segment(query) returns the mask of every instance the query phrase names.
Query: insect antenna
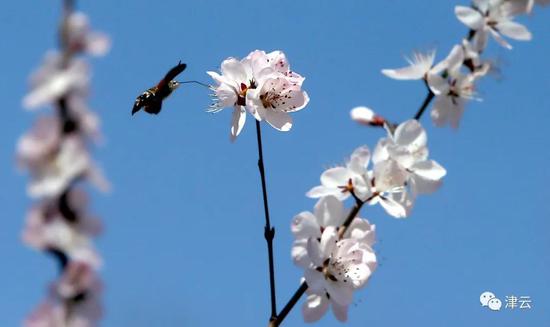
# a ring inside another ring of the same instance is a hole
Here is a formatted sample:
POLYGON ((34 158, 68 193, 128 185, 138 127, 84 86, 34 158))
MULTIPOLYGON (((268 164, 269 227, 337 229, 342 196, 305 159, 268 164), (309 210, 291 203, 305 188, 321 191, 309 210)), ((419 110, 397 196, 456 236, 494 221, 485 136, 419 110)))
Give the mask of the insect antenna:
POLYGON ((211 88, 211 86, 207 84, 194 80, 189 80, 191 81, 183 81, 178 83, 181 84, 194 83, 205 87, 209 89, 211 88))

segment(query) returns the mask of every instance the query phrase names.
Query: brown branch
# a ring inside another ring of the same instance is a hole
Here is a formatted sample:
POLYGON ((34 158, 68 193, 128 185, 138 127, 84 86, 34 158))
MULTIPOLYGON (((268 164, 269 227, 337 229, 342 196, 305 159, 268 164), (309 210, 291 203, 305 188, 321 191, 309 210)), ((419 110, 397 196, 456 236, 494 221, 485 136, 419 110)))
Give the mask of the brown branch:
POLYGON ((273 241, 275 234, 275 230, 272 226, 271 228, 268 204, 268 199, 266 183, 265 170, 263 158, 263 152, 260 121, 256 120, 256 128, 258 148, 258 166, 261 178, 263 200, 265 219, 264 236, 267 243, 269 266, 270 295, 271 307, 271 312, 270 321, 275 320, 277 312, 276 305, 275 273, 274 268, 273 241))

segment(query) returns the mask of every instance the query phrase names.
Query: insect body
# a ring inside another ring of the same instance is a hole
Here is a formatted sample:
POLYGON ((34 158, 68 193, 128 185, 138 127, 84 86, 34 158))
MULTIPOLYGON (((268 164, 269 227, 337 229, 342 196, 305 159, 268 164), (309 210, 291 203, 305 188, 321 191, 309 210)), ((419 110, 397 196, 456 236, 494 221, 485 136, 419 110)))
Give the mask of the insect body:
POLYGON ((141 109, 150 114, 158 114, 162 108, 162 103, 175 89, 179 87, 180 83, 173 79, 186 68, 186 64, 180 61, 177 65, 170 69, 163 79, 155 86, 150 88, 146 91, 136 98, 132 111, 132 116, 141 109))

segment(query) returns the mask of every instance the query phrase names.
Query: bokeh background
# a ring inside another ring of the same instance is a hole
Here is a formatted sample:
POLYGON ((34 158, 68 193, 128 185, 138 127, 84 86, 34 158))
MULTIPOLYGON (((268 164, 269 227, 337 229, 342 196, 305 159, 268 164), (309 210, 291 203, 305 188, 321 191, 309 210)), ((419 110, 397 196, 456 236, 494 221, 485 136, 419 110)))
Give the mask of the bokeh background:
MULTIPOLYGON (((431 0, 403 1, 179 1, 78 1, 78 8, 90 15, 94 27, 110 34, 115 45, 106 57, 92 60, 94 72, 91 102, 102 118, 105 140, 94 154, 115 187, 109 195, 93 194, 93 210, 102 216, 107 230, 97 244, 106 261, 102 273, 105 285, 103 326, 264 326, 269 314, 266 251, 254 127, 252 118, 235 144, 229 144, 229 110, 215 115, 204 113, 210 102, 206 88, 185 84, 166 103, 160 116, 129 115, 135 96, 155 82, 180 59, 189 64, 181 78, 210 82, 204 71, 215 70, 227 56, 243 57, 253 49, 285 50, 294 70, 307 77, 304 86, 312 100, 306 109, 294 115, 295 124, 291 132, 283 134, 264 126, 264 145, 272 219, 276 229, 275 251, 280 308, 297 288, 302 272, 290 262, 291 234, 288 226, 294 214, 313 207, 315 201, 303 196, 325 168, 342 162, 358 145, 374 145, 384 132, 356 125, 348 118, 351 107, 365 104, 397 122, 411 117, 426 95, 422 82, 397 82, 380 75, 380 69, 404 65, 403 56, 414 50, 437 48, 440 60, 467 31, 454 17, 454 5, 468 3, 431 0)), ((380 267, 350 308, 349 326, 550 326, 550 249, 549 152, 548 121, 550 117, 550 8, 536 8, 533 15, 519 19, 535 34, 530 43, 513 42, 514 51, 501 50, 493 42, 487 52, 500 66, 502 75, 482 80, 478 90, 485 101, 469 105, 459 131, 434 128, 426 114, 422 121, 428 130, 431 156, 449 170, 444 185, 436 194, 420 198, 409 220, 390 219, 379 207, 368 207, 362 214, 377 225, 380 267), (480 306, 479 294, 489 289, 499 297, 527 295, 532 299, 532 309, 491 311, 480 306)), ((0 91, 3 106, 0 134, 0 259, 0 326, 17 326, 43 297, 48 283, 56 277, 56 264, 51 258, 26 248, 19 239, 29 201, 26 195, 26 176, 16 170, 14 158, 15 142, 37 116, 20 108, 29 75, 39 64, 45 51, 56 46, 56 28, 60 15, 61 2, 21 0, 5 2, 0 13, 1 30, 0 91)), ((285 326, 303 325, 299 307, 286 319, 285 326)), ((317 326, 332 326, 337 323, 330 313, 317 326)))

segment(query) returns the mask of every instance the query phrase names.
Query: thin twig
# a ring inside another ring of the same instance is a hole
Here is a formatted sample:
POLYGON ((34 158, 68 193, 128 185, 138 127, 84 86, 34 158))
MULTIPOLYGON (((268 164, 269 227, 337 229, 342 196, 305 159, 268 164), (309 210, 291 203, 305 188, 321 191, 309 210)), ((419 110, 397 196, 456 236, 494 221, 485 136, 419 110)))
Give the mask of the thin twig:
POLYGON ((288 314, 296 304, 304 293, 305 293, 308 287, 307 283, 305 281, 301 283, 300 287, 299 287, 291 298, 275 319, 270 321, 269 326, 270 327, 276 327, 280 325, 286 317, 288 314))
POLYGON ((267 243, 269 266, 270 295, 271 305, 271 314, 270 321, 275 320, 277 312, 276 305, 275 275, 274 266, 273 245, 273 241, 275 234, 275 230, 272 226, 271 228, 268 204, 268 199, 266 183, 265 170, 263 158, 263 152, 260 121, 256 120, 256 126, 258 149, 258 166, 261 178, 265 219, 264 237, 265 237, 267 243))
POLYGON ((430 88, 426 80, 425 81, 428 92, 427 96, 426 97, 421 106, 417 112, 414 117, 414 119, 419 120, 433 99, 434 99, 435 95, 430 88))

